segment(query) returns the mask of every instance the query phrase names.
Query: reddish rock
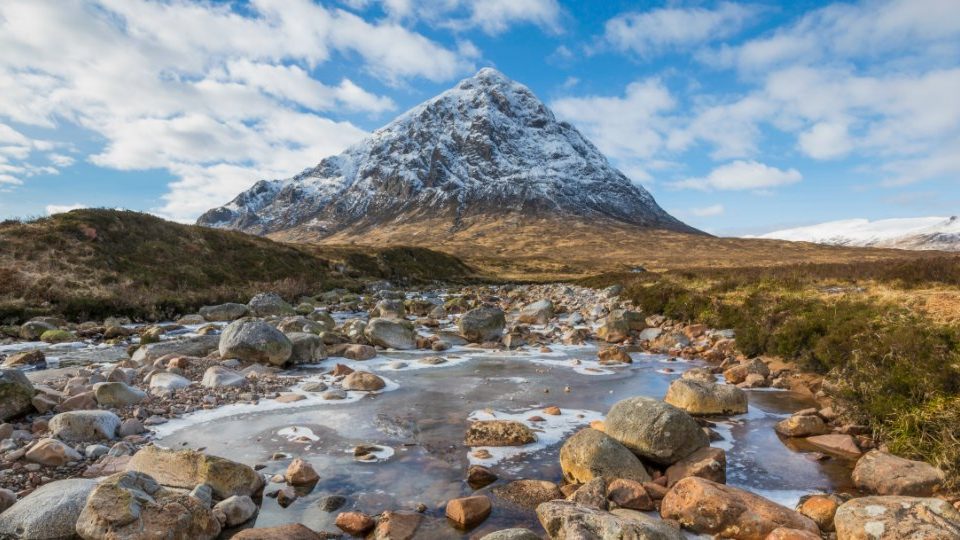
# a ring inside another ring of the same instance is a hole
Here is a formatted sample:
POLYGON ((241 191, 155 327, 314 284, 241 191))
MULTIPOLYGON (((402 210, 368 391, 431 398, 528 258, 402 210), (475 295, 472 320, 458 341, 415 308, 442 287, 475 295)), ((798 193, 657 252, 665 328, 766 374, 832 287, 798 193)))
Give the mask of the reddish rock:
POLYGON ((321 540, 325 538, 300 523, 280 526, 263 528, 246 529, 232 536, 232 540, 321 540))
POLYGON ((319 480, 319 476, 311 465, 298 457, 291 462, 286 471, 284 477, 288 484, 295 485, 304 485, 311 484, 319 480))
POLYGON ((622 479, 614 479, 607 487, 607 498, 618 507, 642 511, 649 511, 655 508, 653 500, 641 483, 632 480, 622 479))
POLYGON ((725 483, 726 460, 724 449, 712 447, 704 447, 666 469, 667 486, 671 487, 681 480, 688 477, 701 477, 719 483, 725 483))
POLYGON ((600 350, 597 356, 601 365, 628 363, 632 363, 632 360, 628 353, 621 347, 609 347, 600 350))
POLYGON ((374 520, 369 516, 360 512, 343 512, 337 515, 335 522, 336 526, 345 532, 354 536, 363 536, 374 528, 376 524, 374 520))
POLYGON ((845 457, 859 457, 862 453, 852 436, 843 434, 827 434, 818 436, 806 437, 806 441, 826 451, 845 457))
POLYGON ((945 479, 944 472, 924 462, 908 460, 882 451, 874 450, 862 456, 858 461, 852 474, 853 483, 863 490, 881 495, 931 496, 939 490, 945 479))
POLYGON ((834 531, 834 517, 839 506, 839 502, 834 498, 826 495, 814 495, 804 500, 797 509, 802 514, 812 519, 822 531, 834 531))
POLYGON ((764 540, 821 540, 821 536, 806 530, 802 530, 780 527, 771 532, 764 540))
POLYGON ((417 530, 423 518, 422 514, 407 512, 384 512, 381 517, 376 527, 369 540, 411 540, 415 538, 417 530))
POLYGON ((445 513, 447 517, 460 527, 465 528, 470 528, 484 521, 490 514, 492 506, 489 498, 482 495, 472 496, 450 500, 447 504, 445 513))

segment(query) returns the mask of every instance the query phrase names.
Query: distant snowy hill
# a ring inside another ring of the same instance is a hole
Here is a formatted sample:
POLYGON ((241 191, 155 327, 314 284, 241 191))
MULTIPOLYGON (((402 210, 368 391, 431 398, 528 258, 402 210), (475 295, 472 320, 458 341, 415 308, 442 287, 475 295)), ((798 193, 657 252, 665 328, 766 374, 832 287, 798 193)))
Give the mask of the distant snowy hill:
POLYGON ((960 218, 954 217, 932 217, 891 219, 871 221, 864 219, 853 219, 829 222, 816 225, 772 232, 756 237, 759 238, 809 242, 832 245, 893 248, 917 250, 931 250, 960 251, 960 218))
POLYGON ((323 238, 338 233, 360 237, 371 231, 419 223, 456 231, 467 223, 474 224, 502 220, 506 215, 529 218, 571 219, 578 223, 606 220, 643 228, 699 233, 662 210, 650 194, 612 166, 604 156, 570 124, 561 121, 527 88, 493 69, 486 68, 451 89, 415 107, 339 155, 323 159, 318 165, 288 179, 260 181, 224 206, 207 211, 197 222, 202 225, 263 234, 294 231, 301 237, 323 238))

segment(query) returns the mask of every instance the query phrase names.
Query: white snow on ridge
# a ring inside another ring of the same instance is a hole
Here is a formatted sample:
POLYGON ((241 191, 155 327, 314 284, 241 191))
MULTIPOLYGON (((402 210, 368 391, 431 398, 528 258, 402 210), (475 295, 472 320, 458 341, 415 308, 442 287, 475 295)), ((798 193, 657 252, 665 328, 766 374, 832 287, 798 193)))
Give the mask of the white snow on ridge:
POLYGON ((753 237, 755 238, 810 242, 831 245, 899 248, 904 249, 960 251, 960 217, 943 217, 899 218, 870 221, 866 219, 852 219, 835 221, 809 226, 777 231, 753 237))

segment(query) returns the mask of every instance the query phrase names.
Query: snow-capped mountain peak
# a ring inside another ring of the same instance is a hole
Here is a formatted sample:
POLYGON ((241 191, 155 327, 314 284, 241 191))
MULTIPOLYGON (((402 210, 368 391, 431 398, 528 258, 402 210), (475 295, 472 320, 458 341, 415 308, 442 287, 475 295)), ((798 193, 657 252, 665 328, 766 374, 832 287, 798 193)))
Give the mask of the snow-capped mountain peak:
POLYGON ((833 245, 929 250, 960 251, 960 217, 946 217, 898 218, 872 221, 865 219, 854 219, 835 221, 809 226, 777 231, 758 236, 760 238, 810 242, 833 245))

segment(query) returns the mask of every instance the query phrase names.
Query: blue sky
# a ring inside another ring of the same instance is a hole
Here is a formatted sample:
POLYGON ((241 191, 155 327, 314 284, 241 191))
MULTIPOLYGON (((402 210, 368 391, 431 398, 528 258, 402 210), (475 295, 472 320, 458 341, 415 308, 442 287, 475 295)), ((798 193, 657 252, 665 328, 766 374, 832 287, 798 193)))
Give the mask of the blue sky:
POLYGON ((650 190, 664 208, 693 225, 721 234, 747 234, 843 218, 881 218, 957 214, 960 209, 960 3, 955 0, 900 0, 848 2, 565 2, 554 0, 387 0, 206 2, 127 0, 4 0, 0 5, 0 218, 36 216, 75 206, 120 207, 148 211, 178 221, 191 221, 204 210, 224 203, 259 178, 287 177, 346 147, 410 107, 442 91, 482 67, 492 66, 528 86, 560 116, 576 125, 630 177, 650 190))

